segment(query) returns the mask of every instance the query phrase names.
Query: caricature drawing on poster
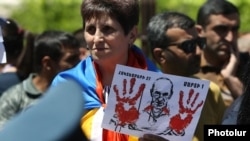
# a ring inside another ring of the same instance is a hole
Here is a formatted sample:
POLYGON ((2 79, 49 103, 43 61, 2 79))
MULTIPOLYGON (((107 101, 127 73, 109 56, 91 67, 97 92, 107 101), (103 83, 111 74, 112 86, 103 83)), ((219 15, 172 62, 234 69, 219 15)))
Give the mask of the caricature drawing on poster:
POLYGON ((159 135, 169 140, 179 141, 188 140, 192 140, 193 135, 205 101, 209 86, 210 81, 178 76, 159 73, 133 68, 121 65, 117 65, 111 87, 107 105, 102 123, 102 128, 130 135, 139 137, 146 133, 149 133, 159 135))

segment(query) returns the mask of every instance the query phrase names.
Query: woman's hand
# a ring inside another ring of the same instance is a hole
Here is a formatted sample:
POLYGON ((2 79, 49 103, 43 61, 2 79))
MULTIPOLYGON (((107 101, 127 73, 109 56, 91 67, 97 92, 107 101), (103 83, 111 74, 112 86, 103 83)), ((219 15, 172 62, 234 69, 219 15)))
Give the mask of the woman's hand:
POLYGON ((157 135, 149 134, 144 134, 142 138, 141 136, 139 139, 139 141, 169 141, 169 140, 157 135))

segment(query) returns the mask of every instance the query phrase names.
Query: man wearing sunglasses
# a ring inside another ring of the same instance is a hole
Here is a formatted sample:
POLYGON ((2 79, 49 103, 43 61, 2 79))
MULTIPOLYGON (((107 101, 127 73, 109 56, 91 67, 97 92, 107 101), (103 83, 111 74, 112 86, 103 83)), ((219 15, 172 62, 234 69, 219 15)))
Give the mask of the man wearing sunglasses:
POLYGON ((165 73, 183 76, 189 76, 194 74, 198 72, 200 68, 201 53, 206 44, 205 38, 201 38, 198 36, 194 21, 185 15, 175 12, 166 12, 157 15, 152 18, 148 26, 147 32, 148 36, 149 45, 150 45, 153 57, 157 63, 161 66, 162 71, 165 73))
POLYGON ((237 8, 233 4, 228 1, 224 0, 207 0, 201 7, 198 12, 197 21, 199 32, 201 37, 206 37, 207 41, 207 46, 203 50, 201 66, 201 70, 197 76, 203 78, 208 79, 214 82, 219 85, 221 90, 223 99, 226 105, 229 106, 238 96, 242 94, 243 90, 243 86, 241 81, 236 75, 237 70, 239 62, 239 54, 237 46, 238 30, 240 26, 240 14, 237 8))
MULTIPOLYGON (((194 21, 189 17, 181 13, 175 12, 165 12, 156 15, 152 17, 148 25, 147 30, 149 45, 151 49, 152 56, 157 64, 159 65, 163 73, 171 74, 176 75, 188 77, 194 77, 193 75, 199 72, 200 67, 201 55, 202 51, 206 46, 206 39, 199 37, 194 21)), ((207 96, 194 136, 193 141, 203 141, 203 125, 208 124, 220 124, 222 119, 223 114, 225 110, 225 106, 221 96, 219 87, 214 83, 210 83, 210 88, 208 92, 207 96)))

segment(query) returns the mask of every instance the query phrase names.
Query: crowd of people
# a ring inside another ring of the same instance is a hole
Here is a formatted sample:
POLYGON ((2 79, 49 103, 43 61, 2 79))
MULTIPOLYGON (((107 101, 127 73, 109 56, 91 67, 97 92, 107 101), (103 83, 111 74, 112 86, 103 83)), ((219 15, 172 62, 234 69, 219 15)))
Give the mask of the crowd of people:
MULTIPOLYGON (((15 120, 37 105, 49 89, 58 89, 64 83, 73 80, 81 89, 80 94, 84 100, 82 107, 83 114, 76 129, 74 140, 122 141, 169 141, 160 135, 148 134, 138 137, 124 134, 101 128, 101 124, 105 111, 116 65, 118 64, 150 71, 210 81, 208 92, 197 126, 194 132, 193 141, 204 141, 204 125, 220 125, 227 124, 234 125, 250 123, 250 84, 250 61, 248 64, 249 49, 242 44, 244 38, 239 38, 240 18, 240 13, 237 7, 227 0, 208 0, 198 9, 196 21, 184 13, 176 11, 165 11, 154 15, 150 20, 147 27, 147 39, 151 57, 147 56, 135 43, 138 37, 138 29, 140 5, 138 0, 84 0, 80 8, 83 23, 83 27, 78 29, 71 33, 57 30, 47 30, 39 34, 34 34, 23 29, 12 18, 1 21, 2 34, 8 62, 0 65, 0 141, 2 131, 15 120), (79 136, 79 127, 81 132, 83 136, 79 136)), ((66 140, 71 140, 68 135, 66 140)), ((60 101, 60 95, 57 100, 60 101)))

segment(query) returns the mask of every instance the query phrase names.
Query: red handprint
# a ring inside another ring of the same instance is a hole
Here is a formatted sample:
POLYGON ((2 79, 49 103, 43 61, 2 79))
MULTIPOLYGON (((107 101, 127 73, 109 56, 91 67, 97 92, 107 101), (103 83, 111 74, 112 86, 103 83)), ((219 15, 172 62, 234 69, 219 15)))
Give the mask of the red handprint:
POLYGON ((203 105, 203 101, 201 101, 194 109, 194 106, 199 95, 199 93, 196 93, 196 95, 194 95, 194 91, 192 88, 189 93, 189 96, 186 102, 186 107, 184 107, 183 102, 183 95, 184 97, 183 91, 180 91, 179 106, 179 113, 176 115, 172 117, 171 116, 170 123, 169 127, 178 134, 179 134, 183 133, 184 129, 190 124, 193 118, 193 114, 195 114, 195 113, 198 109, 199 108, 203 105), (191 103, 191 99, 193 95, 195 96, 192 102, 191 103), (184 115, 184 118, 180 117, 183 115, 184 115))
POLYGON ((116 84, 113 87, 113 89, 116 95, 117 102, 115 109, 116 116, 118 119, 118 123, 115 125, 124 127, 127 124, 134 124, 137 120, 139 117, 139 112, 137 108, 135 106, 136 102, 138 99, 142 94, 145 88, 145 84, 141 84, 138 90, 135 94, 134 97, 131 97, 136 79, 135 78, 131 78, 130 80, 130 84, 129 93, 127 93, 127 81, 125 78, 123 81, 123 92, 122 97, 120 94, 119 96, 119 91, 116 84), (125 104, 130 106, 125 108, 125 104))

